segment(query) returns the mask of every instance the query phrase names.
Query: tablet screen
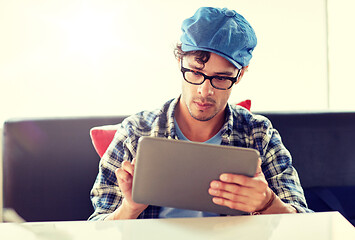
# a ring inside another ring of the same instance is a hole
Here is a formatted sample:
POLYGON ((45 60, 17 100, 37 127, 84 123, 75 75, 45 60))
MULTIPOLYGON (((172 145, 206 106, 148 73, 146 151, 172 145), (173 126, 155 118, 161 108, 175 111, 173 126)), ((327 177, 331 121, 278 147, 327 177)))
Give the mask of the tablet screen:
POLYGON ((240 174, 252 177, 255 173, 259 156, 259 152, 253 149, 228 146, 215 145, 162 138, 146 137, 142 137, 139 141, 136 158, 136 162, 133 180, 132 198, 135 202, 152 205, 210 212, 221 214, 234 215, 239 215, 245 213, 223 206, 217 205, 212 202, 212 197, 208 192, 211 180, 218 179, 221 173, 229 173, 240 174))

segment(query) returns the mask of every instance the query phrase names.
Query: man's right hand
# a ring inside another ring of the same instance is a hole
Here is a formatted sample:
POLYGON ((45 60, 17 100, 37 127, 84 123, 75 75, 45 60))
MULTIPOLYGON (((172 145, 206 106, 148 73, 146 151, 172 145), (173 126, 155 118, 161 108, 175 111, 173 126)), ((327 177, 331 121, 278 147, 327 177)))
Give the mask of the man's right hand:
POLYGON ((132 163, 128 161, 124 161, 121 166, 121 168, 116 169, 115 173, 117 180, 119 186, 121 190, 124 197, 122 205, 106 218, 106 220, 125 219, 134 219, 138 217, 140 213, 146 209, 149 205, 135 203, 132 199, 132 186, 134 173, 134 169, 135 159, 133 159, 132 163))

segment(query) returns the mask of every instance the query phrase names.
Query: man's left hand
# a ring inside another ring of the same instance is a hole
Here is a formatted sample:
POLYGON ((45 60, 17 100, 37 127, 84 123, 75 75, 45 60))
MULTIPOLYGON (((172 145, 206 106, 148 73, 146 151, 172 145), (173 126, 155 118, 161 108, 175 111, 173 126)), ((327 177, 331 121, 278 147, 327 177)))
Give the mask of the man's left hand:
POLYGON ((261 169, 261 160, 260 158, 257 167, 256 174, 252 177, 248 177, 243 175, 239 175, 226 173, 221 174, 219 180, 214 180, 210 183, 209 194, 213 196, 213 202, 216 204, 226 206, 230 208, 235 209, 242 211, 249 212, 254 212, 259 210, 263 208, 268 202, 271 198, 272 194, 272 190, 268 186, 268 184, 263 173, 261 169))

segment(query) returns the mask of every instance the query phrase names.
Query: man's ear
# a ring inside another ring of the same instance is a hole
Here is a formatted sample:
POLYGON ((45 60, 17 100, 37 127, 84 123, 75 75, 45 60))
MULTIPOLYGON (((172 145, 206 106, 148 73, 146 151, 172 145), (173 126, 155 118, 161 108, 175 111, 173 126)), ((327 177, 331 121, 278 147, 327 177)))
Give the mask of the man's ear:
POLYGON ((245 71, 247 71, 249 66, 246 66, 241 69, 240 70, 241 72, 236 82, 235 83, 235 84, 239 83, 244 75, 245 71))

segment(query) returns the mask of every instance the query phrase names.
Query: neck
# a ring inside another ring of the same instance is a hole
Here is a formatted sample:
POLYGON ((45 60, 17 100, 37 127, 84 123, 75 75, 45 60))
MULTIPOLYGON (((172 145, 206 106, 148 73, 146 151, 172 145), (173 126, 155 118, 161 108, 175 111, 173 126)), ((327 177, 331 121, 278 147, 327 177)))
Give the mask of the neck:
POLYGON ((186 138, 192 141, 200 142, 204 142, 208 140, 218 133, 222 127, 224 123, 225 115, 225 111, 222 111, 215 116, 211 119, 207 121, 201 121, 197 120, 191 116, 185 104, 180 100, 176 107, 175 114, 175 118, 178 124, 180 129, 186 138))

